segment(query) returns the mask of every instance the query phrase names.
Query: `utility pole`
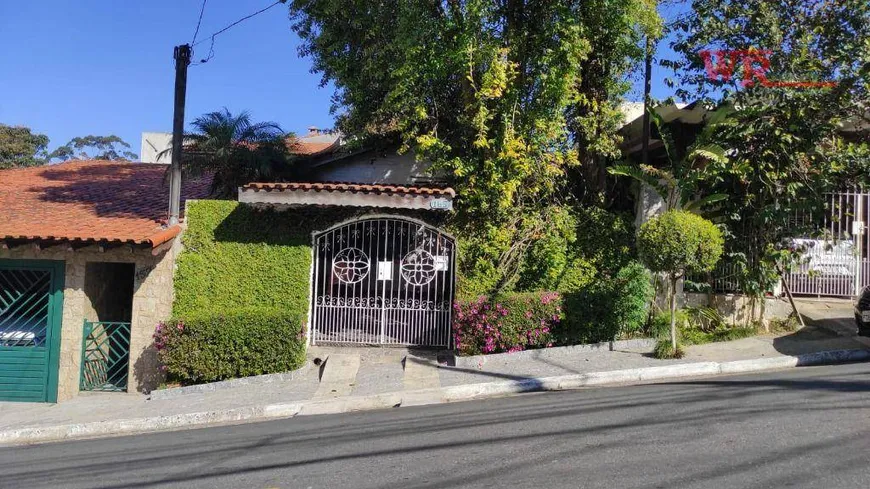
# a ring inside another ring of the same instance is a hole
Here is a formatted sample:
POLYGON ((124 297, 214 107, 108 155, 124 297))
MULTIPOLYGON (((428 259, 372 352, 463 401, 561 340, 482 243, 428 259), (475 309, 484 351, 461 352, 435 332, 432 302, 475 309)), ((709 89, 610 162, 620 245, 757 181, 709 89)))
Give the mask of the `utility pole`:
POLYGON ((645 71, 644 76, 644 110, 643 114, 642 157, 642 162, 645 166, 649 164, 649 152, 650 128, 650 103, 651 81, 652 57, 652 43, 651 38, 647 35, 646 42, 645 71))
POLYGON ((174 47, 174 56, 176 67, 174 98, 173 131, 171 154, 171 167, 169 213, 169 226, 178 224, 180 209, 181 179, 181 165, 183 145, 183 135, 187 77, 187 70, 190 63, 191 49, 188 43, 174 47))

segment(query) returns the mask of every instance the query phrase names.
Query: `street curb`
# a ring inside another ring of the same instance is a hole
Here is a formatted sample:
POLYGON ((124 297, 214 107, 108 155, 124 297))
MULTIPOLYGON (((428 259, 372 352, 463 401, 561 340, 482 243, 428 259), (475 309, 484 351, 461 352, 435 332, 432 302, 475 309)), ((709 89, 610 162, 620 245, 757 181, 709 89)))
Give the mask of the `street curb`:
POLYGON ((406 406, 413 406, 498 397, 528 392, 568 390, 596 386, 638 384, 671 379, 754 372, 798 367, 870 360, 870 349, 828 351, 792 356, 773 357, 723 362, 700 362, 569 375, 451 386, 364 396, 272 404, 203 412, 151 417, 0 431, 0 445, 17 445, 127 435, 280 419, 306 415, 333 414, 406 406))
POLYGON ((557 360, 561 358, 583 354, 607 351, 616 351, 629 350, 650 352, 654 350, 657 340, 649 338, 639 338, 628 340, 618 340, 588 344, 575 345, 536 349, 507 353, 465 356, 452 355, 448 362, 452 366, 464 368, 475 368, 490 363, 508 363, 530 359, 545 360, 557 360))
POLYGON ((174 399, 182 396, 238 387, 249 385, 262 385, 277 382, 284 382, 291 381, 307 373, 311 366, 311 362, 307 361, 299 369, 292 371, 248 377, 182 387, 175 387, 163 389, 155 389, 149 393, 151 400, 157 400, 174 399))

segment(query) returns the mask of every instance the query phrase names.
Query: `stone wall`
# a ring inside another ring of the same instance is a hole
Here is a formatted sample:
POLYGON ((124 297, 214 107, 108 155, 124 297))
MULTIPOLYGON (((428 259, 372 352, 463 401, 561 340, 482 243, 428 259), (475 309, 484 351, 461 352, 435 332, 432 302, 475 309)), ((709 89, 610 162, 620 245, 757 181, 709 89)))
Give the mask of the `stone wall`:
MULTIPOLYGON (((707 306, 715 308, 729 324, 747 324, 750 319, 753 305, 749 297, 741 294, 717 294, 695 293, 684 293, 684 303, 686 307, 707 306)), ((774 318, 783 319, 787 318, 792 312, 791 306, 785 298, 777 297, 767 297, 755 304, 756 316, 762 316, 762 323, 766 326, 767 322, 774 318)))
POLYGON ((0 258, 8 259, 59 260, 65 261, 64 292, 58 382, 58 402, 78 395, 82 344, 83 320, 94 311, 85 289, 86 267, 87 262, 121 262, 135 264, 133 292, 130 352, 130 368, 128 390, 149 391, 158 385, 162 379, 153 345, 152 336, 156 323, 171 316, 173 296, 173 275, 175 258, 180 249, 180 240, 176 239, 172 249, 154 257, 150 249, 135 249, 125 246, 100 252, 96 246, 71 251, 65 246, 50 247, 42 250, 26 245, 9 249, 0 249, 0 258))

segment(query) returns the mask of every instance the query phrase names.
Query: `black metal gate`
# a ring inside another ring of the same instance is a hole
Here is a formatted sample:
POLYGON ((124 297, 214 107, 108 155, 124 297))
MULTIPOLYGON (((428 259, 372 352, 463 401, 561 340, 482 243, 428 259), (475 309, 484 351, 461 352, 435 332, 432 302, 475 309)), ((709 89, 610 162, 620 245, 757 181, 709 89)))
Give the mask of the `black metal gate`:
POLYGON ((420 221, 407 218, 374 216, 345 223, 314 235, 315 261, 314 265, 312 327, 311 334, 312 344, 333 343, 430 346, 447 347, 452 343, 450 331, 454 282, 455 242, 451 236, 420 221))

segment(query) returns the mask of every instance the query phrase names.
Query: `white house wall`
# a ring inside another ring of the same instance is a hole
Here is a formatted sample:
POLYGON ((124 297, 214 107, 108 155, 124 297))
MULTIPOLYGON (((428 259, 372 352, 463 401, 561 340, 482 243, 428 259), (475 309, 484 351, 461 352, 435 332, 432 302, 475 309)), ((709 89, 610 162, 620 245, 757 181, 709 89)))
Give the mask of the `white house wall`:
POLYGON ((369 157, 362 155, 357 158, 350 157, 345 160, 338 161, 326 164, 315 170, 312 180, 323 182, 348 182, 378 184, 389 184, 412 185, 430 181, 431 177, 427 172, 432 163, 417 161, 411 152, 403 154, 389 154, 385 156, 369 157))

